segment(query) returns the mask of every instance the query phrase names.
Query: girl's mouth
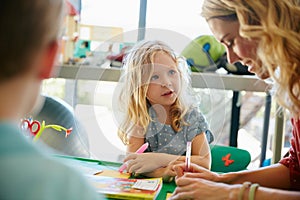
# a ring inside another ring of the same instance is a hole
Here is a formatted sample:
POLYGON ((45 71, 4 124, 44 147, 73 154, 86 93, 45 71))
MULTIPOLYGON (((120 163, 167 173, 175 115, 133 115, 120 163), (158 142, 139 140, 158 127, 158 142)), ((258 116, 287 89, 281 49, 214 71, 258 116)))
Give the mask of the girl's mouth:
POLYGON ((169 91, 163 94, 161 95, 164 96, 165 96, 173 94, 173 91, 169 91))

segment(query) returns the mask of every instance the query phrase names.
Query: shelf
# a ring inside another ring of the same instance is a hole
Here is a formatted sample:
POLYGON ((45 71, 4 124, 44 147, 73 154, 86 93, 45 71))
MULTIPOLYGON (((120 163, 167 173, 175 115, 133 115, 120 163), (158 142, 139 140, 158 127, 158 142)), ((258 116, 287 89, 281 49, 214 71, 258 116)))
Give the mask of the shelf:
MULTIPOLYGON (((195 88, 205 88, 220 89, 238 91, 267 92, 269 88, 268 84, 254 76, 234 75, 227 75, 212 73, 192 73, 192 86, 195 88)), ((122 69, 116 68, 106 68, 96 67, 85 65, 80 66, 72 65, 65 65, 60 67, 58 78, 72 79, 87 80, 91 80, 110 81, 115 82, 119 81, 121 74, 122 69)))

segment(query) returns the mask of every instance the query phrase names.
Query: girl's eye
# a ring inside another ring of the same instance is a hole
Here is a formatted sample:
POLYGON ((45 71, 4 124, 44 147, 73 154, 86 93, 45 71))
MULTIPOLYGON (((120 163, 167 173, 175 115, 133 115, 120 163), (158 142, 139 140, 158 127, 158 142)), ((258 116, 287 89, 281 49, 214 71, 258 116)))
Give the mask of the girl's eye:
POLYGON ((159 78, 158 75, 154 75, 149 79, 152 81, 154 81, 158 79, 159 78))
POLYGON ((171 70, 170 69, 169 74, 172 75, 176 74, 176 71, 175 70, 171 70))

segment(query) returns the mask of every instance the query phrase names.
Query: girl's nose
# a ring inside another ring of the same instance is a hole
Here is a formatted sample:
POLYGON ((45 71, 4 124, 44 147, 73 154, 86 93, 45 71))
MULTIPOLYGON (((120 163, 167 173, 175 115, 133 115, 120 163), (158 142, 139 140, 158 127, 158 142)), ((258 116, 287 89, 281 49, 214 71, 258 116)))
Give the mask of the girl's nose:
POLYGON ((163 83, 162 82, 161 87, 170 87, 171 85, 171 83, 163 83))
POLYGON ((170 87, 172 85, 172 81, 170 76, 168 74, 165 74, 161 75, 160 79, 161 83, 161 87, 170 87))
POLYGON ((170 87, 172 85, 171 81, 167 78, 166 78, 162 81, 161 86, 162 87, 170 87))

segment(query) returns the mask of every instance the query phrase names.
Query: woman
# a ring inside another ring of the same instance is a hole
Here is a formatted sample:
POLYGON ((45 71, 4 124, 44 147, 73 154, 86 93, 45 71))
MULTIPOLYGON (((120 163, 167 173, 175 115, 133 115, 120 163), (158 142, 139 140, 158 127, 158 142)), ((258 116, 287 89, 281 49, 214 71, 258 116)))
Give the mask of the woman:
POLYGON ((293 128, 293 135, 289 157, 283 159, 277 164, 255 170, 244 171, 224 174, 217 174, 194 165, 192 166, 191 173, 184 173, 184 166, 180 165, 174 166, 177 173, 177 187, 173 195, 172 199, 256 199, 270 199, 271 194, 273 199, 300 199, 300 193, 300 181, 300 123, 299 119, 300 113, 300 33, 300 0, 258 0, 254 1, 250 0, 204 0, 203 6, 202 15, 207 21, 213 34, 226 48, 229 62, 233 63, 239 61, 248 66, 248 70, 254 73, 263 80, 269 77, 274 79, 276 87, 275 96, 277 100, 281 105, 289 110, 293 116, 292 120, 293 128))

